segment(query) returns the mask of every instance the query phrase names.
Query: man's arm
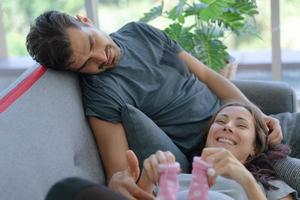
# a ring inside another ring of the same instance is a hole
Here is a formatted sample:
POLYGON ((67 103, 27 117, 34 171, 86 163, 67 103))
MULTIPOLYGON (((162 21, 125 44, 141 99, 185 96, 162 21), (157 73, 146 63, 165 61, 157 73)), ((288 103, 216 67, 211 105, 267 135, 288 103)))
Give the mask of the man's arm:
POLYGON ((95 137, 100 154, 104 165, 107 181, 107 183, 115 172, 121 171, 126 169, 128 165, 127 166, 126 152, 128 149, 128 145, 124 129, 122 123, 114 123, 106 121, 93 117, 88 117, 88 121, 95 137))
POLYGON ((228 80, 226 78, 209 68, 197 59, 189 54, 185 51, 183 51, 179 53, 179 55, 180 59, 184 61, 190 71, 195 74, 198 78, 200 80, 208 86, 222 101, 227 100, 239 100, 247 102, 249 102, 249 101, 245 95, 235 86, 228 80))
POLYGON ((139 170, 138 163, 137 159, 130 159, 130 154, 128 157, 128 145, 127 140, 123 126, 121 123, 113 123, 106 121, 93 117, 88 117, 89 123, 95 137, 100 155, 104 165, 106 176, 106 180, 109 187, 113 190, 118 192, 122 194, 126 197, 131 200, 140 199, 148 200, 152 200, 154 198, 152 196, 137 186, 136 181, 139 175, 139 170))
MULTIPOLYGON (((197 59, 189 54, 185 50, 179 53, 180 59, 186 64, 189 70, 197 76, 197 78, 207 85, 218 97, 221 101, 232 100, 237 100, 246 102, 250 103, 246 96, 234 85, 227 79, 221 75, 209 68, 197 59)), ((272 117, 263 114, 264 119, 266 123, 270 130, 268 141, 269 144, 279 144, 283 137, 280 124, 278 120, 272 117)))

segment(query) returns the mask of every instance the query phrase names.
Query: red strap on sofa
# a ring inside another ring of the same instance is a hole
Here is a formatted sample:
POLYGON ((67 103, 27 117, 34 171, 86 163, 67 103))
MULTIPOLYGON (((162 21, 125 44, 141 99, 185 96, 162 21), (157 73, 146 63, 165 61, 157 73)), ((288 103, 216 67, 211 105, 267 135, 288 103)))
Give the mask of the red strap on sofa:
POLYGON ((39 66, 36 70, 33 71, 30 75, 20 82, 17 86, 7 93, 4 97, 0 99, 0 113, 4 112, 10 105, 14 102, 31 87, 35 82, 41 78, 43 74, 47 71, 47 68, 43 66, 39 66))

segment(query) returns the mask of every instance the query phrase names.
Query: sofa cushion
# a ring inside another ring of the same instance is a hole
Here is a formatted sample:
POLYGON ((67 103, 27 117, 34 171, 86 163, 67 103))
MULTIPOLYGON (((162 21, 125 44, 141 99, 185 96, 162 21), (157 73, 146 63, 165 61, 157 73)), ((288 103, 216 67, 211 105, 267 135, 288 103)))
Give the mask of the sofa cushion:
POLYGON ((299 112, 295 113, 292 113, 286 112, 284 113, 277 114, 275 115, 271 115, 276 118, 280 121, 280 123, 283 134, 283 143, 290 145, 291 149, 291 153, 290 156, 295 157, 300 159, 300 114, 299 112))
POLYGON ((131 148, 135 152, 137 156, 139 161, 140 167, 142 167, 143 161, 158 150, 167 151, 167 150, 171 152, 175 155, 176 159, 181 165, 182 172, 188 172, 190 168, 189 162, 186 157, 172 141, 151 119, 138 109, 128 104, 127 104, 122 107, 122 122, 125 129, 130 150, 131 148))
POLYGON ((99 183, 104 183, 104 175, 95 142, 92 134, 86 121, 82 106, 80 89, 76 75, 71 73, 64 73, 48 69, 43 71, 43 73, 35 73, 42 70, 42 66, 37 66, 27 71, 7 89, 0 94, 0 178, 0 189, 1 199, 22 199, 39 200, 43 199, 51 186, 58 181, 67 177, 75 176, 84 178, 99 183))
POLYGON ((275 114, 286 112, 296 112, 297 108, 297 101, 295 91, 287 83, 283 82, 267 81, 240 80, 232 82, 246 95, 249 100, 259 106, 259 107, 266 115, 275 114))

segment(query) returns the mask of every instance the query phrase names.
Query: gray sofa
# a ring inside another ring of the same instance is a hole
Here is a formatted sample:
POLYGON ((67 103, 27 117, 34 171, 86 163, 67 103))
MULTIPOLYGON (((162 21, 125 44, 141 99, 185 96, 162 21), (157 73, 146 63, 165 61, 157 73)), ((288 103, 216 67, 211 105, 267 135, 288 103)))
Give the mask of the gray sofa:
MULTIPOLYGON (((74 176, 85 178, 98 183, 103 183, 105 179, 101 162, 93 136, 85 119, 81 101, 81 95, 77 75, 71 73, 46 70, 39 65, 29 69, 22 75, 8 88, 0 93, 0 199, 11 200, 42 200, 51 186, 56 182, 64 178, 74 176)), ((272 114, 282 112, 296 112, 296 97, 294 92, 287 84, 276 82, 236 81, 234 83, 253 101, 261 107, 265 113, 272 114)))

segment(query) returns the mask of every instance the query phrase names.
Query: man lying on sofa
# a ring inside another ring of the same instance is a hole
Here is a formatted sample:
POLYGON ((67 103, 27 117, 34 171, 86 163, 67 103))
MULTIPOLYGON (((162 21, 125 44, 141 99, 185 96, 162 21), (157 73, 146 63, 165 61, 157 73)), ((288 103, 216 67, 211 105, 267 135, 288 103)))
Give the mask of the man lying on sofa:
MULTIPOLYGON (((131 105, 139 109, 157 124, 172 140, 176 144, 189 160, 196 155, 200 141, 202 129, 210 117, 219 107, 221 101, 232 100, 240 100, 248 102, 248 100, 232 83, 210 69, 185 51, 175 42, 162 32, 146 24, 133 22, 126 25, 116 32, 108 35, 94 27, 88 18, 79 16, 75 17, 56 11, 49 11, 40 15, 32 26, 28 35, 26 45, 31 56, 38 62, 47 67, 59 70, 66 70, 80 73, 83 93, 83 103, 88 120, 96 139, 107 177, 107 183, 113 189, 130 198, 145 199, 149 197, 137 187, 136 182, 133 178, 126 176, 127 163, 126 158, 126 151, 129 147, 121 117, 122 111, 126 105, 131 105)), ((264 115, 264 118, 270 130, 268 140, 269 144, 279 144, 283 138, 278 119, 264 115)), ((287 159, 279 162, 291 162, 300 166, 299 159, 287 159)), ((293 183, 292 187, 299 187, 299 183, 293 183)), ((293 132, 299 127, 293 126, 295 130, 288 130, 293 132)), ((278 174, 285 173, 278 170, 278 174)), ((188 171, 189 166, 183 170, 188 171)), ((290 184, 289 180, 284 180, 290 184)), ((299 118, 298 113, 295 117, 299 118)))

